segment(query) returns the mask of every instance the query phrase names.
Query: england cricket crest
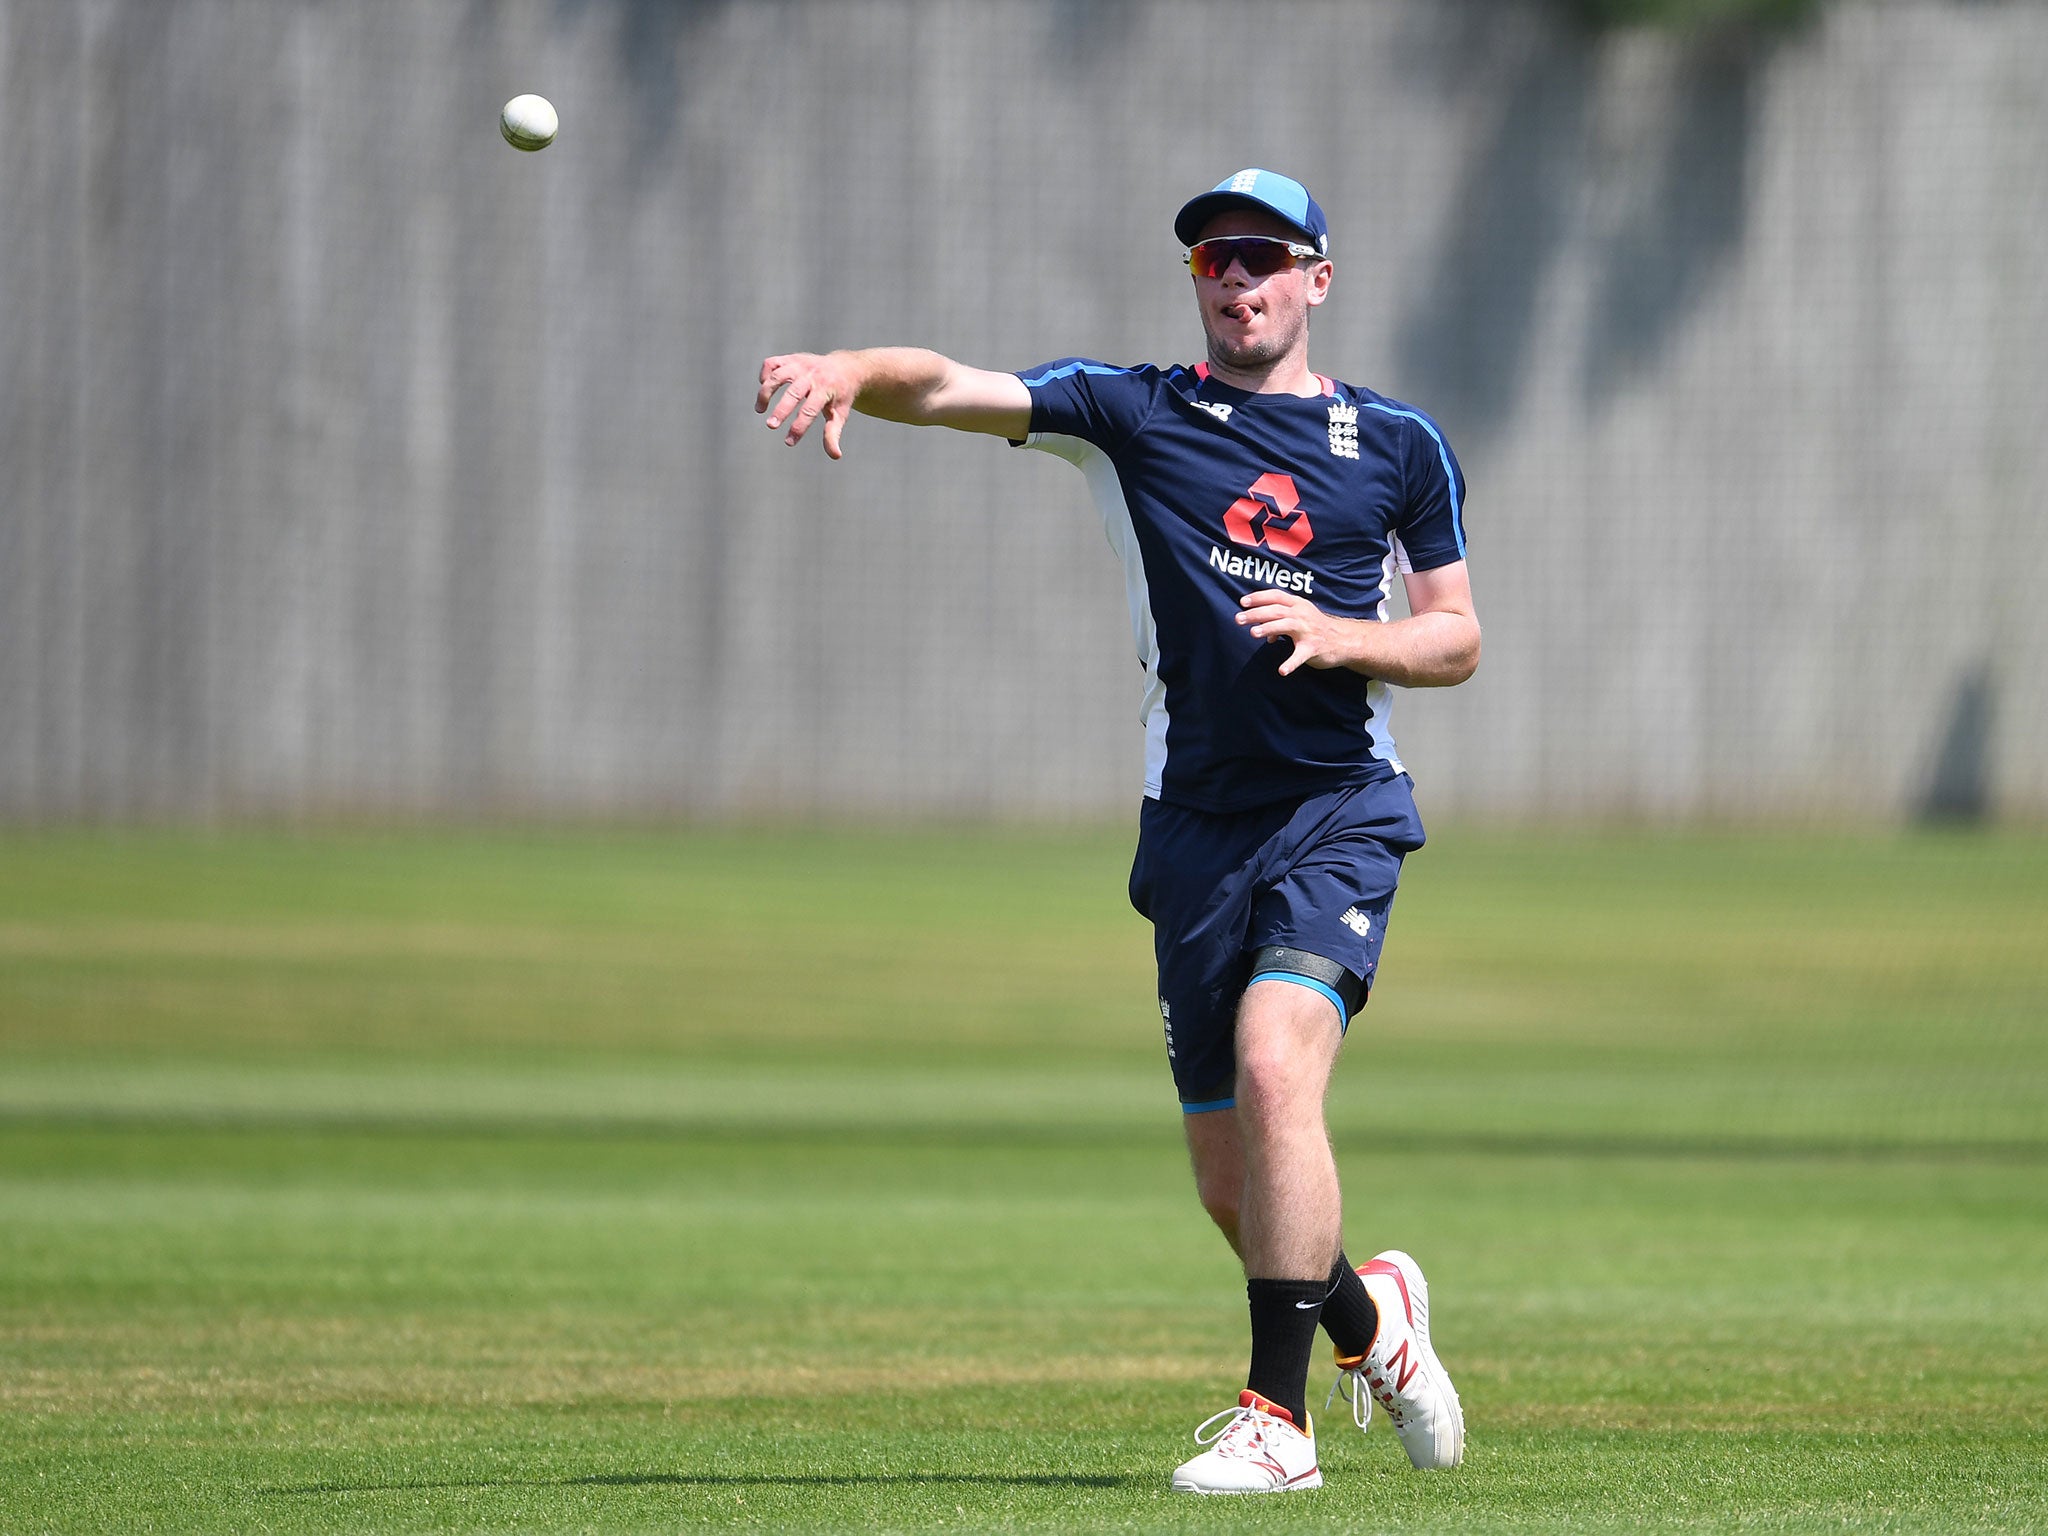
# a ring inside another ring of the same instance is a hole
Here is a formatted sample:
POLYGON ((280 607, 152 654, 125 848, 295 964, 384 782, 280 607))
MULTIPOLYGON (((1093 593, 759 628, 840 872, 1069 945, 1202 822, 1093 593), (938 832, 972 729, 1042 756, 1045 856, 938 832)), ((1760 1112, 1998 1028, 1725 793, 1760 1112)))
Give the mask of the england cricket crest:
POLYGON ((1358 407, 1341 400, 1333 400, 1329 410, 1329 450, 1333 456, 1353 460, 1359 459, 1358 430, 1358 407))

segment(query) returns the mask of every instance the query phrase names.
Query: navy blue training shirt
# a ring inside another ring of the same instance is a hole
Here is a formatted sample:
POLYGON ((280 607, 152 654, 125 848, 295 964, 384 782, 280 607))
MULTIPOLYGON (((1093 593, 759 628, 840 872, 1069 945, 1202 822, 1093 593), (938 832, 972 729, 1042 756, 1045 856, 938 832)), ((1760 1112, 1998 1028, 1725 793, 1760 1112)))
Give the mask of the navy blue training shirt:
POLYGON ((1388 686, 1342 667, 1277 673, 1291 646, 1257 640, 1235 621, 1241 596, 1268 586, 1298 593, 1329 614, 1384 621, 1394 573, 1433 569, 1464 558, 1463 477, 1439 428, 1421 412, 1362 388, 1324 379, 1320 397, 1248 393, 1211 378, 1206 365, 1123 367, 1069 358, 1019 373, 1032 398, 1029 445, 1071 461, 1086 474, 1111 545, 1123 562, 1134 641, 1145 670, 1146 796, 1215 813, 1234 811, 1405 772, 1388 729, 1388 686))

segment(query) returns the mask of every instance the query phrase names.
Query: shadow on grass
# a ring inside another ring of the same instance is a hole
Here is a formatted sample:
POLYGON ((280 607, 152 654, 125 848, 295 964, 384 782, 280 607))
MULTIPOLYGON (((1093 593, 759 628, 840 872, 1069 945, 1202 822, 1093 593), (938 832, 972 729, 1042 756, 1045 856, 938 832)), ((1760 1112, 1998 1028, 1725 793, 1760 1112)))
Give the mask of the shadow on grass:
POLYGON ((1058 1473, 985 1474, 909 1472, 903 1473, 803 1474, 761 1474, 757 1475, 662 1473, 599 1474, 561 1479, 490 1478, 376 1483, 330 1483, 260 1489, 264 1495, 283 1496, 461 1489, 563 1487, 827 1487, 850 1486, 978 1486, 1025 1488, 1116 1488, 1157 1481, 1132 1475, 1091 1475, 1058 1473))

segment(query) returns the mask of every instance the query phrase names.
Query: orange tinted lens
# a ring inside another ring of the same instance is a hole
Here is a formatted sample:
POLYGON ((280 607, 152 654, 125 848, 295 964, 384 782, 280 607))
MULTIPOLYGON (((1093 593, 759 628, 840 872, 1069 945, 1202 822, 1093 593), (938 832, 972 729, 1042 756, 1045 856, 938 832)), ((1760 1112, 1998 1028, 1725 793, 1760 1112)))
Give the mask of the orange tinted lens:
POLYGON ((1285 267, 1293 258, 1286 242, 1262 237, 1242 237, 1205 241, 1195 246, 1190 253, 1190 268, 1194 275, 1211 278, 1221 276, 1234 260, 1241 263, 1249 276, 1258 277, 1269 275, 1285 267))

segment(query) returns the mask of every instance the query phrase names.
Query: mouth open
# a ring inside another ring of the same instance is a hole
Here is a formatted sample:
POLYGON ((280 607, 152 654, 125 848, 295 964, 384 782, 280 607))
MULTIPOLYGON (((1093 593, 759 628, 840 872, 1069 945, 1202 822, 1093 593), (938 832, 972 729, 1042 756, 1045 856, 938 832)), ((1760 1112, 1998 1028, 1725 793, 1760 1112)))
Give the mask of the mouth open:
POLYGON ((1249 323, 1255 312, 1249 305, 1242 303, 1235 303, 1224 306, 1221 312, 1224 317, 1234 320, 1241 324, 1249 323))

